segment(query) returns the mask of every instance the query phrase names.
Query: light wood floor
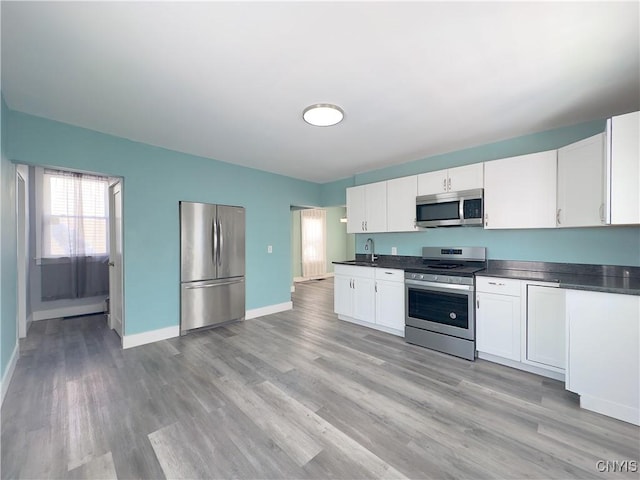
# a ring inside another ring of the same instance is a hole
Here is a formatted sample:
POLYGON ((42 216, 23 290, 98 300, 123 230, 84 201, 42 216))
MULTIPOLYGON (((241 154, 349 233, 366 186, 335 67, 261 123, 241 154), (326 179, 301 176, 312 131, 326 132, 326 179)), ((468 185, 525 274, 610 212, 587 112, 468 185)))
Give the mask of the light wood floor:
POLYGON ((34 322, 27 338, 20 343, 21 355, 2 410, 1 478, 228 478, 251 479, 315 478, 356 479, 393 478, 638 478, 638 473, 616 474, 598 472, 597 461, 639 461, 640 428, 577 408, 577 398, 564 390, 562 383, 479 360, 472 363, 407 344, 403 339, 339 321, 332 312, 332 280, 296 284, 294 310, 123 351, 101 316, 34 322))

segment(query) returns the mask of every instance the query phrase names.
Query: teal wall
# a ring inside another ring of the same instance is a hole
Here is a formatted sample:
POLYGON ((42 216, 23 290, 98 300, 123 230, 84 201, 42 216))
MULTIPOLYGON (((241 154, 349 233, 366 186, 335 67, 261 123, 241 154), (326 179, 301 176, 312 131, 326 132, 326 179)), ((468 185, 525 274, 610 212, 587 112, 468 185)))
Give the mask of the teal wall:
POLYGON ((339 218, 346 217, 346 207, 330 207, 326 208, 327 236, 327 272, 332 273, 334 269, 333 261, 340 261, 349 259, 349 249, 348 247, 349 241, 355 242, 354 235, 346 233, 346 223, 341 223, 339 218))
MULTIPOLYGON (((399 255, 421 255, 422 246, 452 245, 457 246, 487 246, 488 258, 499 259, 640 266, 640 227, 604 227, 564 229, 493 230, 460 227, 431 229, 418 232, 400 233, 356 234, 356 252, 365 254, 364 245, 368 237, 374 238, 377 253, 390 255, 392 247, 397 247, 399 255)), ((346 203, 345 188, 351 185, 358 185, 474 163, 558 148, 601 132, 605 130, 605 119, 516 138, 427 158, 397 166, 359 174, 353 177, 321 185, 321 197, 326 205, 342 205, 346 203)))
POLYGON ((399 165, 363 173, 347 178, 321 185, 321 198, 324 206, 346 205, 346 188, 355 185, 359 185, 427 172, 503 158, 548 150, 557 148, 605 131, 606 120, 598 120, 577 125, 519 137, 489 144, 433 156, 399 165))
POLYGON ((246 207, 246 266, 247 308, 252 309, 290 301, 291 257, 291 222, 290 205, 320 205, 320 187, 316 184, 147 145, 9 110, 7 155, 12 162, 74 169, 123 177, 124 247, 125 333, 129 335, 179 324, 179 228, 178 205, 179 200, 238 205, 246 207), (273 254, 267 254, 267 245, 273 245, 273 254))
POLYGON ((5 153, 6 145, 7 109, 3 99, 1 99, 0 128, 0 150, 1 154, 0 173, 0 323, 0 371, 3 378, 17 343, 17 279, 16 212, 15 177, 15 166, 8 159, 5 153))

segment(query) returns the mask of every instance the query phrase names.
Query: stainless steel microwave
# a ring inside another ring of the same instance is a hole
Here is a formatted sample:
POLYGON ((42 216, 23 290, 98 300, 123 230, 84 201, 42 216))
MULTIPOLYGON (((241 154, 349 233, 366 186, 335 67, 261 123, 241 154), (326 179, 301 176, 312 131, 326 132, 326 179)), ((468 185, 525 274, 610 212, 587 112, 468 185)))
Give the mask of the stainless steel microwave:
POLYGON ((476 189, 456 192, 451 192, 420 196, 416 197, 416 226, 421 227, 464 226, 482 226, 483 222, 483 189, 476 189))

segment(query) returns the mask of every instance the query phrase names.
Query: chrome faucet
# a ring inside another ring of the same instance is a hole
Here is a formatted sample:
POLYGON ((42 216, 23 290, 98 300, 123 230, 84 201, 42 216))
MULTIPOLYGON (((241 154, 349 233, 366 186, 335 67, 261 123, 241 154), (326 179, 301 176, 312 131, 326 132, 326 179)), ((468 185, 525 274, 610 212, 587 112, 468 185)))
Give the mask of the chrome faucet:
POLYGON ((369 250, 370 252, 370 260, 372 264, 376 259, 375 252, 374 240, 371 238, 367 238, 365 246, 365 250, 369 250))

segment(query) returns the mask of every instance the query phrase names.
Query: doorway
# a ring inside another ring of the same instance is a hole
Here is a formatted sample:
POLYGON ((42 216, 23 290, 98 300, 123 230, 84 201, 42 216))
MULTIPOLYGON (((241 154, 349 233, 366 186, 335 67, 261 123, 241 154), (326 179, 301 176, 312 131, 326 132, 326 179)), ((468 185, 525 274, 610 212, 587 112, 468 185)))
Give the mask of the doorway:
POLYGON ((17 318, 19 337, 24 338, 35 321, 100 314, 104 320, 106 310, 116 311, 118 322, 113 328, 122 339, 124 327, 122 284, 123 271, 122 212, 122 178, 110 178, 100 174, 22 165, 16 165, 16 214, 17 218, 18 292, 17 318), (108 264, 111 260, 110 240, 112 228, 116 228, 120 240, 114 243, 118 249, 117 261, 119 281, 112 281, 108 264), (111 186, 117 191, 118 215, 112 213, 111 186), (111 301, 107 301, 114 287, 118 292, 111 301), (85 205, 81 212, 72 210, 79 204, 85 205))
MULTIPOLYGON (((333 276, 333 261, 341 261, 355 257, 355 235, 346 233, 346 207, 342 206, 324 208, 326 221, 325 244, 326 272, 321 276, 325 278, 333 276)), ((291 206, 291 291, 295 292, 295 282, 309 280, 303 275, 302 260, 303 253, 302 242, 302 230, 301 211, 314 207, 291 206)))

